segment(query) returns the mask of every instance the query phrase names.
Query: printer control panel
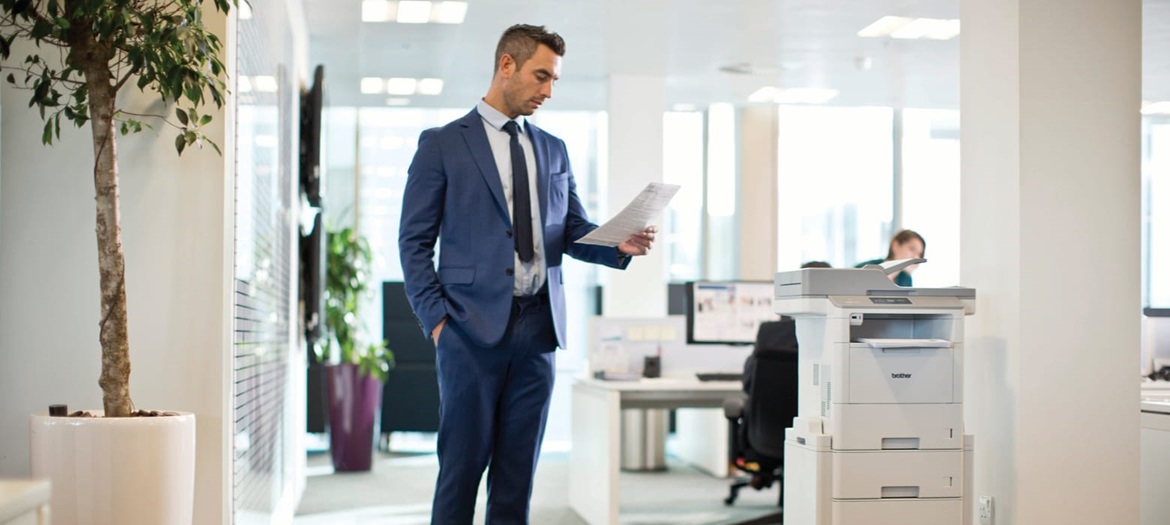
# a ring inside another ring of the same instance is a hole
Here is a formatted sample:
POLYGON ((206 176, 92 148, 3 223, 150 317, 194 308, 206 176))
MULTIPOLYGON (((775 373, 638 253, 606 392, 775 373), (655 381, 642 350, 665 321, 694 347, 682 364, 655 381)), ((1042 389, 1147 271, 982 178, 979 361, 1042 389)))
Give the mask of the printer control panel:
POLYGON ((894 305, 909 305, 913 304, 909 298, 905 297, 871 297, 870 300, 873 304, 894 305))

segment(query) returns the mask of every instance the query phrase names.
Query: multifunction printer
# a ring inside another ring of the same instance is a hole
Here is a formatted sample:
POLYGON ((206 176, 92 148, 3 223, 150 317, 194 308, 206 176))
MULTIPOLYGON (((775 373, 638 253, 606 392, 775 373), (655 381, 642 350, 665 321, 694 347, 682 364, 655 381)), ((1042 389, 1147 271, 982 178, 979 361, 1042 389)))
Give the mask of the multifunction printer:
POLYGON ((785 435, 784 522, 799 525, 968 525, 973 518, 971 506, 973 437, 963 434, 963 317, 975 313, 975 289, 966 288, 916 288, 896 286, 887 276, 924 259, 911 259, 853 269, 812 268, 776 273, 774 309, 777 313, 795 318, 799 349, 799 414, 785 435))

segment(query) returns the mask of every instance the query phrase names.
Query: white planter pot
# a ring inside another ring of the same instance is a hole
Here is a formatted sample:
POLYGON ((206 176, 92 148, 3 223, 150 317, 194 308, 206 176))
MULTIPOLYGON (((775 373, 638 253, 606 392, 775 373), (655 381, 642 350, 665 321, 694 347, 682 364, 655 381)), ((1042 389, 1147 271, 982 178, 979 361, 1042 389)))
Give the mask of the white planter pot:
POLYGON ((53 523, 68 525, 127 525, 144 524, 188 525, 192 522, 194 491, 195 452, 195 414, 179 412, 179 416, 110 418, 51 417, 44 413, 31 415, 31 452, 33 477, 51 480, 51 508, 53 523))

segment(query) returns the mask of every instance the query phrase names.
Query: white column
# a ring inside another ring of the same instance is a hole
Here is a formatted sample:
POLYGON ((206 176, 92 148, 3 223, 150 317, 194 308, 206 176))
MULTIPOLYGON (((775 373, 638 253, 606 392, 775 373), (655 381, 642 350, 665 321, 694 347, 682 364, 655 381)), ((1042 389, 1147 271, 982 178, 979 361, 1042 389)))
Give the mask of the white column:
POLYGON ((1139 116, 1141 69, 1141 0, 966 0, 962 2, 961 94, 962 126, 961 283, 978 289, 978 311, 967 323, 965 411, 968 431, 976 435, 975 494, 996 497, 996 524, 1134 523, 1138 521, 1139 438, 1138 371, 1134 364, 1139 350, 1140 254, 1139 116))
POLYGON ((739 205, 738 215, 740 240, 739 267, 739 279, 772 281, 777 268, 777 199, 778 110, 775 105, 743 106, 739 112, 739 205))
MULTIPOLYGON (((607 207, 610 214, 616 213, 650 182, 663 182, 663 113, 665 109, 665 79, 660 76, 630 75, 612 75, 609 81, 608 106, 608 132, 609 142, 607 207)), ((625 271, 608 271, 604 278, 603 313, 608 316, 661 316, 666 314, 666 284, 664 251, 660 244, 645 256, 636 257, 625 271)))
MULTIPOLYGON (((608 214, 616 213, 650 182, 663 182, 663 116, 667 103, 664 70, 667 56, 668 24, 661 24, 662 13, 668 9, 668 0, 606 0, 606 40, 605 58, 610 74, 607 82, 608 156, 605 199, 608 214)), ((625 271, 603 271, 603 313, 608 316, 666 316, 666 278, 664 251, 660 243, 649 255, 637 257, 625 271)))

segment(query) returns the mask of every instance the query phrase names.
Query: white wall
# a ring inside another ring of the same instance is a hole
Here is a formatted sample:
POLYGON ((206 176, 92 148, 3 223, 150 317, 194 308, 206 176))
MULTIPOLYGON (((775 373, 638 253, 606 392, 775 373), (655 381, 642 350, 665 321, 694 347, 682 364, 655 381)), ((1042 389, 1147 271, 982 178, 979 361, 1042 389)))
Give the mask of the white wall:
MULTIPOLYGON (((126 268, 132 367, 131 394, 137 408, 193 411, 197 419, 196 524, 220 524, 230 519, 230 343, 232 243, 230 167, 234 164, 231 114, 206 108, 215 117, 207 132, 226 152, 222 157, 209 148, 176 156, 171 133, 162 125, 158 136, 150 132, 118 139, 121 174, 121 209, 126 268)), ((92 148, 88 129, 62 128, 61 143, 51 148, 40 146, 40 117, 27 106, 26 92, 4 88, 0 100, 5 115, 0 130, 0 172, 4 189, 0 200, 0 334, 0 478, 29 475, 28 415, 53 403, 68 403, 72 409, 100 408, 98 331, 99 297, 92 174, 92 148)), ((235 35, 225 16, 208 11, 204 21, 219 35, 235 35)), ((223 37, 229 71, 234 69, 235 36, 223 37)))
POLYGON ((978 311, 967 322, 965 411, 968 431, 976 435, 975 494, 996 497, 996 525, 1136 523, 1138 518, 1138 380, 1132 363, 1139 352, 1140 240, 1139 136, 1141 7, 1139 0, 968 0, 963 2, 962 95, 961 282, 978 290, 978 311))

